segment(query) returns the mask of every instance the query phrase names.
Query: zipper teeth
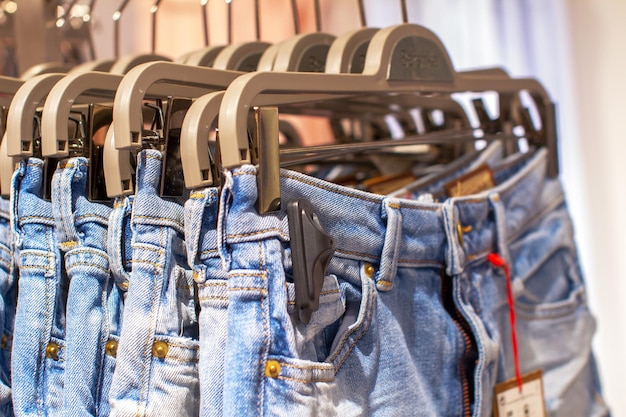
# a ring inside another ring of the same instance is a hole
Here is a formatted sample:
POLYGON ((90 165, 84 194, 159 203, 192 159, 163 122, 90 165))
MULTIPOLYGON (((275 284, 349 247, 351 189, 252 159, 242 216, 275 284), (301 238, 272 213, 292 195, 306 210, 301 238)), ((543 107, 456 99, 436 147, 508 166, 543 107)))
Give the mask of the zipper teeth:
POLYGON ((463 336, 465 342, 464 349, 463 358, 460 365, 460 372, 462 385, 463 397, 463 402, 464 416, 471 417, 471 408, 470 401, 469 384, 465 367, 469 351, 471 350, 472 344, 471 338, 470 338, 464 325, 463 326, 464 321, 459 311, 455 308, 456 319, 453 319, 463 336))

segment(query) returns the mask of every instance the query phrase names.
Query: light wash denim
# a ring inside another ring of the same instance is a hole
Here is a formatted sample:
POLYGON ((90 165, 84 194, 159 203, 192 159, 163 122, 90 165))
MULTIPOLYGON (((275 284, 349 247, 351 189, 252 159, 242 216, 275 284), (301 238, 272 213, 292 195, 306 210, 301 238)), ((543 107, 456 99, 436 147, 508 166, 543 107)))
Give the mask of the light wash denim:
POLYGON ((14 247, 13 236, 10 225, 10 204, 8 199, 0 198, 0 326, 2 326, 2 333, 0 337, 0 415, 7 416, 13 416, 11 393, 11 354, 17 295, 17 268, 14 261, 14 247))
POLYGON ((113 210, 109 218, 109 227, 107 237, 107 251, 111 276, 108 287, 107 304, 107 313, 108 337, 105 347, 105 354, 102 375, 102 385, 99 409, 99 416, 108 416, 110 412, 109 395, 113 379, 122 324, 125 299, 130 280, 130 273, 132 266, 132 245, 131 216, 134 196, 116 198, 113 210))
POLYGON ((43 161, 34 157, 20 162, 12 180, 11 222, 17 251, 19 251, 19 291, 15 322, 11 365, 14 412, 18 416, 47 416, 60 412, 63 404, 64 374, 66 356, 65 335, 65 311, 69 282, 63 267, 56 235, 52 204, 42 198, 42 183, 45 177, 43 161))
POLYGON ((223 416, 223 407, 224 361, 227 332, 227 304, 228 306, 226 271, 222 270, 222 265, 217 248, 217 223, 219 192, 217 188, 208 188, 192 192, 185 205, 185 243, 187 248, 188 262, 193 268, 193 277, 196 284, 200 311, 198 316, 200 345, 199 354, 200 416, 223 416))
POLYGON ((184 241, 184 207, 176 201, 167 201, 159 196, 159 185, 162 163, 161 153, 154 150, 144 150, 138 155, 136 196, 134 200, 131 223, 132 233, 132 270, 124 307, 124 315, 115 369, 110 394, 111 416, 198 416, 199 410, 198 351, 199 328, 196 313, 194 283, 191 270, 184 267, 187 263, 184 241))
POLYGON ((291 307, 290 284, 293 280, 288 219, 284 210, 259 216, 255 206, 257 194, 256 170, 252 165, 226 172, 218 217, 218 249, 227 272, 227 332, 224 365, 223 416, 409 416, 491 416, 494 384, 513 375, 504 275, 485 260, 488 253, 497 252, 509 262, 515 275, 522 370, 544 369, 546 404, 550 416, 596 416, 609 414, 600 397, 600 386, 590 349, 594 323, 586 304, 569 221, 559 181, 546 176, 546 152, 542 150, 502 165, 495 175, 499 185, 483 194, 435 202, 416 201, 376 195, 354 190, 289 171, 281 170, 281 198, 284 206, 292 199, 307 199, 313 206, 320 221, 335 242, 336 250, 328 268, 323 294, 340 294, 330 302, 323 303, 307 325, 299 322, 291 307))
POLYGON ((109 290, 109 260, 106 250, 107 227, 111 208, 104 204, 93 202, 88 199, 88 160, 84 158, 73 158, 61 162, 53 178, 51 193, 52 208, 56 222, 56 235, 61 249, 64 254, 65 267, 70 282, 67 300, 65 372, 63 403, 63 415, 68 417, 89 416, 98 416, 102 388, 102 375, 105 356, 105 347, 108 337, 107 294, 109 290))

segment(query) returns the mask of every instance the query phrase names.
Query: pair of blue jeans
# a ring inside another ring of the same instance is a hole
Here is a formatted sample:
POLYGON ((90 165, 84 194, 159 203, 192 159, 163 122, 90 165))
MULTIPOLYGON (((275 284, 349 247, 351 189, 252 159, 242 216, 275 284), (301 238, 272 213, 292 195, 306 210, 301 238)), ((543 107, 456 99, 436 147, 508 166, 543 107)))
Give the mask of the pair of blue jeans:
POLYGON ((195 416, 199 413, 198 346, 199 329, 196 312, 194 283, 191 270, 186 266, 187 260, 184 242, 184 208, 176 201, 168 201, 160 196, 160 179, 162 167, 162 154, 154 150, 144 150, 138 155, 136 189, 131 216, 132 250, 132 269, 124 304, 124 314, 110 396, 111 416, 195 416))
POLYGON ((69 282, 62 264, 62 258, 57 241, 52 203, 43 199, 44 162, 34 157, 20 162, 12 180, 11 200, 12 232, 14 236, 19 269, 19 292, 15 317, 11 369, 14 412, 16 416, 49 415, 61 412, 63 405, 64 375, 66 355, 65 332, 66 317, 65 312, 69 282))
POLYGON ((65 336, 65 367, 63 405, 63 416, 90 416, 107 415, 101 412, 101 406, 108 393, 102 388, 105 369, 105 345, 108 339, 109 329, 107 296, 111 291, 109 260, 106 245, 111 209, 108 205, 88 200, 88 159, 80 157, 67 160, 60 163, 54 175, 51 192, 52 207, 56 223, 56 234, 59 246, 64 254, 64 262, 70 284, 67 296, 65 336))
POLYGON ((503 166, 496 174, 496 186, 478 195, 432 201, 416 201, 364 193, 289 171, 281 171, 281 199, 284 205, 297 198, 310 201, 321 223, 335 241, 336 252, 326 272, 322 294, 332 299, 322 303, 307 325, 300 322, 294 312, 290 295, 293 284, 289 224, 285 210, 261 215, 254 208, 257 195, 256 170, 252 165, 226 172, 218 217, 218 249, 226 271, 227 327, 224 364, 223 414, 228 416, 251 415, 333 415, 344 416, 451 415, 491 416, 494 384, 512 376, 510 330, 506 314, 506 282, 501 271, 487 262, 487 254, 498 253, 508 262, 514 274, 522 371, 543 368, 548 415, 607 415, 589 343, 595 327, 584 297, 584 284, 579 272, 571 227, 559 181, 546 176, 546 152, 542 150, 503 166))
POLYGON ((10 222, 10 203, 8 199, 0 198, 0 326, 2 326, 2 334, 0 338, 0 415, 13 416, 11 394, 11 354, 17 295, 17 269, 14 259, 14 245, 10 222))

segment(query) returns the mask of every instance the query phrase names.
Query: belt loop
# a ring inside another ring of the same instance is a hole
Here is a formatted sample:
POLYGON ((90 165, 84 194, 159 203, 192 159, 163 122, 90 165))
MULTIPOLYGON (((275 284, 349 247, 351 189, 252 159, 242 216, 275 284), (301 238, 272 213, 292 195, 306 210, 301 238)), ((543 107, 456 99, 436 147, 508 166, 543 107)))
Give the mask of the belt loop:
POLYGON ((447 243, 446 248, 446 275, 453 276, 462 273, 464 267, 466 256, 462 240, 459 234, 459 229, 463 227, 460 222, 458 214, 458 210, 455 206, 456 199, 450 198, 443 203, 442 211, 447 243))
POLYGON ((233 197, 232 192, 233 194, 234 181, 232 172, 225 170, 223 174, 223 184, 220 197, 218 212, 217 231, 218 249, 222 262, 222 268, 227 271, 230 271, 231 259, 231 255, 228 249, 226 240, 227 230, 227 217, 233 197))
POLYGON ((498 254, 505 260, 508 265, 512 265, 507 245, 507 233, 505 208, 500 196, 496 191, 488 196, 494 213, 496 228, 496 243, 498 254))
POLYGON ((73 196, 74 184, 74 179, 80 188, 86 184, 86 175, 81 176, 81 161, 77 158, 73 158, 57 168, 53 176, 51 195, 51 200, 53 215, 55 219, 57 239, 61 250, 66 251, 75 247, 78 243, 79 237, 75 227, 74 210, 73 204, 74 200, 73 196))
POLYGON ((210 196, 210 190, 203 190, 192 192, 189 198, 185 203, 184 213, 185 242, 187 253, 187 259, 189 267, 193 268, 199 252, 200 238, 203 216, 205 207, 210 196))
MULTIPOLYGON (((9 200, 10 216, 10 223, 13 236, 13 242, 15 246, 15 249, 20 249, 22 245, 22 234, 19 227, 19 204, 21 184, 27 169, 28 160, 22 160, 17 165, 11 181, 11 195, 9 200)), ((17 254, 16 250, 15 254, 17 254)))
MULTIPOLYGON (((109 257, 109 264, 112 275, 116 282, 123 287, 128 286, 130 276, 125 269, 124 247, 126 239, 124 227, 126 219, 130 218, 132 207, 131 197, 119 197, 114 204, 114 208, 111 212, 108 223, 107 244, 107 253, 109 257)), ((130 251, 130 247, 125 250, 130 251)))
POLYGON ((388 291, 392 289, 394 280, 397 273, 399 251, 399 247, 402 237, 402 215, 399 200, 394 198, 385 198, 382 203, 383 207, 383 218, 386 218, 386 228, 381 257, 381 261, 379 269, 376 275, 376 286, 379 291, 388 291))

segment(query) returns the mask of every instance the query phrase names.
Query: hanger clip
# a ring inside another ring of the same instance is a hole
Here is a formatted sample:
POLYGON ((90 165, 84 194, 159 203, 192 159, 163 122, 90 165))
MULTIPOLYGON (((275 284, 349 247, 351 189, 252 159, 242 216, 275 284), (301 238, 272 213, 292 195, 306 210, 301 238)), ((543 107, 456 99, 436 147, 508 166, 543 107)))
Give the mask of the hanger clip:
POLYGON ((332 238, 323 228, 309 201, 302 199, 289 201, 287 208, 291 245, 293 272, 296 300, 296 307, 300 323, 307 324, 310 320, 311 314, 319 309, 319 299, 323 284, 326 270, 335 250, 332 238))

